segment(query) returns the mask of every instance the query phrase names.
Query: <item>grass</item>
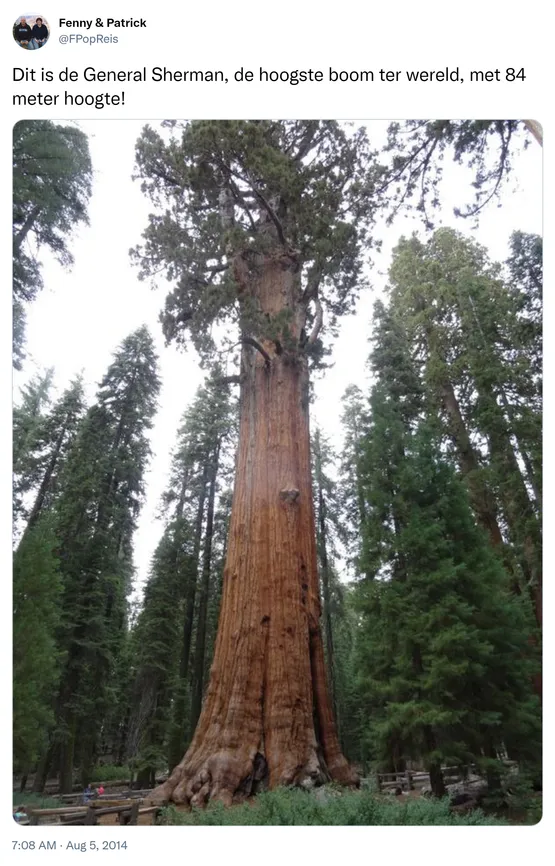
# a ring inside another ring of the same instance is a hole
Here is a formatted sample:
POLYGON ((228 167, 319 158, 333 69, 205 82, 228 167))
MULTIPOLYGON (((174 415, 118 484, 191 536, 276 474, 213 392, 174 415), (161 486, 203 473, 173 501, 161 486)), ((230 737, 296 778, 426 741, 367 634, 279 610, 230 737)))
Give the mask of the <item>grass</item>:
POLYGON ((55 808, 61 806, 61 801, 59 798, 36 793, 14 792, 13 797, 13 805, 16 806, 22 805, 29 806, 33 806, 37 808, 55 808))
POLYGON ((420 799, 408 799, 404 802, 387 798, 365 790, 339 794, 333 790, 324 801, 311 793, 296 789, 280 789, 260 794, 254 801, 229 808, 217 804, 209 805, 205 810, 194 809, 190 812, 183 812, 171 806, 164 810, 157 824, 170 825, 294 825, 300 826, 323 825, 347 826, 352 825, 373 826, 390 825, 507 825, 507 821, 501 818, 493 818, 478 809, 464 815, 451 814, 448 800, 420 799))

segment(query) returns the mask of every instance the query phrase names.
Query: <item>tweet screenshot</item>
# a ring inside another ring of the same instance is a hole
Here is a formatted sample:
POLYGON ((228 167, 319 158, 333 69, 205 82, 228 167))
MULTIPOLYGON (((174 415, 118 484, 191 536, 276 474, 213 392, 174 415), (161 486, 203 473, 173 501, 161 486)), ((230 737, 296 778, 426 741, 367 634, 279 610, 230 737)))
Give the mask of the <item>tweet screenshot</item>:
POLYGON ((553 89, 547 21, 537 0, 514 16, 506 3, 469 0, 462 8, 431 0, 391 5, 229 2, 163 5, 129 1, 10 3, 3 5, 2 250, 2 423, 3 695, 1 858, 13 863, 139 863, 156 858, 242 866, 249 856, 274 863, 373 861, 400 864, 521 864, 547 840, 554 802, 543 798, 545 679, 542 591, 543 157, 555 130, 548 107, 553 89))

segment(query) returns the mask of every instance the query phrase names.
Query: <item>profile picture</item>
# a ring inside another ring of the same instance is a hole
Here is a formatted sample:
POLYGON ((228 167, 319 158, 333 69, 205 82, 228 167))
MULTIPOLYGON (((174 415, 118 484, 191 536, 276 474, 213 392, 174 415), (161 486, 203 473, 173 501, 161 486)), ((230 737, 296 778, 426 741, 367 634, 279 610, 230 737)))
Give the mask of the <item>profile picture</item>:
POLYGON ((44 46, 48 40, 50 33, 50 29, 47 21, 39 15, 23 15, 18 18, 14 25, 13 32, 14 39, 23 49, 32 50, 38 49, 44 46))

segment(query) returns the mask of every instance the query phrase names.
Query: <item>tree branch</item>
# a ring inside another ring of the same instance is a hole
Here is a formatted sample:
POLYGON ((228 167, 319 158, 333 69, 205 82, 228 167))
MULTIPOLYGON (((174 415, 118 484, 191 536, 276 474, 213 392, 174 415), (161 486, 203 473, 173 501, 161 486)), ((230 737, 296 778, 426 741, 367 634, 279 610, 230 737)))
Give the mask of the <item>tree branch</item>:
POLYGON ((301 301, 308 304, 312 300, 316 300, 318 296, 319 285, 322 277, 321 268, 312 267, 308 273, 306 286, 301 298, 301 301))
POLYGON ((224 377, 218 377, 210 381, 216 387, 220 387, 231 384, 241 384, 245 379, 245 374, 237 375, 238 374, 224 377))
POLYGON ((543 148, 543 129, 541 125, 538 121, 532 120, 524 120, 523 122, 525 126, 532 134, 536 139, 543 148))
POLYGON ((316 312, 314 324, 310 335, 308 339, 308 344, 309 346, 314 344, 319 334, 322 327, 323 321, 323 311, 322 306, 319 299, 317 297, 315 300, 315 312, 316 312))
POLYGON ((278 218, 273 209, 269 204, 261 193, 253 186, 252 187, 256 197, 266 210, 271 220, 275 225, 279 240, 282 245, 286 246, 286 241, 281 223, 278 218))
POLYGON ((242 337, 241 343, 252 346, 254 348, 264 357, 266 365, 268 365, 271 363, 271 359, 269 355, 266 351, 256 339, 250 336, 242 337))

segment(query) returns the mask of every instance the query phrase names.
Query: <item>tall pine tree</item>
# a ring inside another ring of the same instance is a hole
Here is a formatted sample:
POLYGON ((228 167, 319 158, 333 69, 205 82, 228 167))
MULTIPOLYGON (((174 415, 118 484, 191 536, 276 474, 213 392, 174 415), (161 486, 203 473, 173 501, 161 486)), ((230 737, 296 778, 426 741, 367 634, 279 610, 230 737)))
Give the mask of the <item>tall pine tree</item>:
POLYGON ((79 766, 87 779, 93 761, 104 718, 113 697, 111 688, 112 676, 125 633, 127 620, 126 599, 131 589, 132 569, 132 538, 143 497, 143 476, 150 453, 147 432, 152 423, 159 386, 153 342, 144 326, 124 340, 100 385, 96 402, 88 412, 66 462, 61 479, 62 492, 56 503, 57 534, 63 589, 62 619, 59 634, 59 645, 66 655, 56 707, 57 726, 56 737, 50 756, 59 769, 61 791, 71 791, 74 766, 79 766))

